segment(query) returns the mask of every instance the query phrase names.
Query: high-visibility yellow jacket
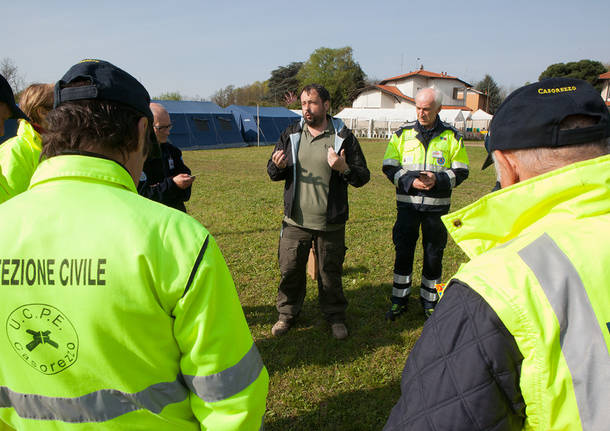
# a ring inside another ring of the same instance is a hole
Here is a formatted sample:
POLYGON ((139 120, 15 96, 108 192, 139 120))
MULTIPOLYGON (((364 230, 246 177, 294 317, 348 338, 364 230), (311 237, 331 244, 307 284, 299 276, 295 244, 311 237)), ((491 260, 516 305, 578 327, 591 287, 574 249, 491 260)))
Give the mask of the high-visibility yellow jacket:
POLYGON ((464 265, 454 277, 480 294, 495 312, 514 338, 523 357, 519 384, 526 406, 525 430, 595 430, 608 429, 610 417, 607 410, 610 403, 610 216, 610 155, 568 166, 528 180, 486 196, 469 206, 443 217, 446 227, 457 243, 472 260, 464 265))
POLYGON ((468 157, 460 135, 457 130, 437 119, 436 125, 428 142, 425 137, 418 122, 409 123, 394 133, 389 141, 384 157, 382 169, 388 178, 396 187, 396 197, 398 205, 403 205, 422 211, 449 211, 452 190, 468 177, 468 157), (415 189, 412 184, 422 171, 434 172, 436 179, 436 184, 431 190, 427 191, 415 189))
POLYGON ((128 172, 116 162, 102 158, 63 154, 43 161, 32 178, 30 189, 0 206, 0 215, 4 228, 0 230, 0 348, 0 419, 18 430, 96 429, 123 430, 254 430, 261 429, 269 378, 247 326, 230 273, 212 236, 192 217, 139 196, 128 172))
POLYGON ((6 180, 3 175, 0 166, 0 203, 5 201, 9 199, 10 197, 6 180))
POLYGON ((40 135, 27 120, 20 119, 18 128, 17 135, 0 145, 0 182, 0 203, 5 201, 16 195, 25 191, 28 187, 34 171, 38 165, 42 148, 42 140, 40 135))

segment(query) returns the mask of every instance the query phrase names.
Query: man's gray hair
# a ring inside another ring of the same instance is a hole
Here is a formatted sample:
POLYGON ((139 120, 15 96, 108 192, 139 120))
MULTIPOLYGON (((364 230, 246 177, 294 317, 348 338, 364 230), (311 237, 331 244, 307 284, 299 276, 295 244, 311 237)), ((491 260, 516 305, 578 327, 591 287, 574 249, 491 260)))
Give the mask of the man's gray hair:
POLYGON ((610 154, 610 137, 605 139, 591 143, 572 145, 561 147, 543 147, 528 149, 512 150, 511 153, 518 159, 521 164, 531 172, 540 175, 545 173, 574 163, 599 157, 610 154))
POLYGON ((419 93, 425 90, 431 90, 434 96, 434 100, 435 108, 440 108, 442 105, 443 96, 441 92, 437 89, 432 87, 428 87, 418 90, 415 97, 417 99, 419 93))
MULTIPOLYGON (((559 147, 543 147, 513 150, 507 150, 529 171, 537 175, 543 174, 570 164, 599 157, 610 154, 610 137, 582 144, 571 145, 559 147)), ((565 118, 560 124, 560 129, 564 130, 587 127, 595 124, 597 120, 591 117, 580 115, 574 115, 565 118)), ((500 180, 498 166, 495 158, 492 152, 492 155, 499 182, 500 180)))
POLYGON ((434 92, 434 99, 435 105, 438 109, 439 108, 442 106, 443 96, 441 92, 437 89, 433 88, 432 89, 434 92))

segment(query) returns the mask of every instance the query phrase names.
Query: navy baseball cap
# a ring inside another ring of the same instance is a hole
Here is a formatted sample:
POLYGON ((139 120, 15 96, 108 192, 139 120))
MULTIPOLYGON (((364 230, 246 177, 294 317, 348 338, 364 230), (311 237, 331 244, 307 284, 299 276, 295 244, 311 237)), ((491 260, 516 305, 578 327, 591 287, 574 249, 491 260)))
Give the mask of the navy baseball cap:
POLYGON ((12 113, 11 118, 20 118, 29 119, 22 110, 16 105, 14 95, 9 83, 0 73, 0 102, 6 103, 12 113))
POLYGON ((72 101, 93 99, 113 101, 121 103, 134 109, 150 120, 152 125, 153 115, 149 107, 150 101, 149 94, 142 84, 129 74, 121 69, 106 61, 95 59, 85 59, 70 68, 55 86, 55 93, 54 108, 65 102, 72 101), (85 82, 85 85, 73 87, 65 87, 74 82, 85 82))
POLYGON ((489 135, 485 145, 489 154, 482 168, 484 169, 492 163, 490 154, 495 150, 503 150, 545 147, 557 147, 587 143, 602 139, 610 136, 610 113, 599 92, 587 81, 571 78, 550 78, 523 87, 510 94, 500 106, 491 121, 489 135), (596 124, 588 127, 565 130, 560 130, 560 124, 567 116, 582 115, 598 119, 596 124))

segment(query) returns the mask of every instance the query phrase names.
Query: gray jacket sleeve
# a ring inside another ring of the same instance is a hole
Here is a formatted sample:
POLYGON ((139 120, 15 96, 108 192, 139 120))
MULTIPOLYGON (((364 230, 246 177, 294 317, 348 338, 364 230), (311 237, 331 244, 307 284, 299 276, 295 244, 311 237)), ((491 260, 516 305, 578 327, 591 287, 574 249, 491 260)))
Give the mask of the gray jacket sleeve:
POLYGON ((459 281, 453 280, 447 288, 435 311, 425 324, 421 336, 408 357, 402 377, 400 398, 392 410, 384 431, 409 430, 453 430, 492 430, 497 431, 522 429, 525 417, 525 407, 519 384, 521 366, 523 358, 514 339, 493 310, 478 293, 459 281))

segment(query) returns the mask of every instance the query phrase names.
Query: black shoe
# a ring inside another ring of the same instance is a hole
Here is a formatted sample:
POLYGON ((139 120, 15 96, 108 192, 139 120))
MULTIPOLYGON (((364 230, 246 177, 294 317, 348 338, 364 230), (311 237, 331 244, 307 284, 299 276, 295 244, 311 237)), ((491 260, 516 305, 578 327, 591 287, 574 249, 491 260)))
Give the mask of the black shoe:
POLYGON ((392 303, 390 310, 385 314, 385 318, 388 320, 393 321, 399 316, 407 311, 407 306, 406 304, 404 305, 392 303))
POLYGON ((420 301, 422 306, 425 318, 426 319, 428 319, 432 314, 437 304, 437 301, 432 302, 420 297, 420 301))

